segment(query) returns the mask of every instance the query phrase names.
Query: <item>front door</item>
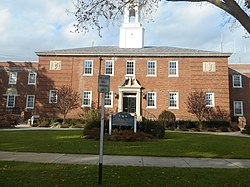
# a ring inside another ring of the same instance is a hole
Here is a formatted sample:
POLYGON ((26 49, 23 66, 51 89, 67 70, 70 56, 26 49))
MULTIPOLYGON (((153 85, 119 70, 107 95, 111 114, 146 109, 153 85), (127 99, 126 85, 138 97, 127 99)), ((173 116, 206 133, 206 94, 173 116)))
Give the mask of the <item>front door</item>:
POLYGON ((126 94, 126 92, 123 96, 123 112, 134 113, 136 113, 136 94, 130 93, 126 94))

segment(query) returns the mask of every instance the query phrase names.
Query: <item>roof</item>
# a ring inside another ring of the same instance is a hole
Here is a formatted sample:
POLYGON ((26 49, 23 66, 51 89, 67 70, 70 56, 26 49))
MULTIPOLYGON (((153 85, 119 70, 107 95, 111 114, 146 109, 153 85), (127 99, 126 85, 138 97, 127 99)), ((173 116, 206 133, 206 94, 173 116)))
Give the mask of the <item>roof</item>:
POLYGON ((121 48, 114 46, 93 46, 95 47, 74 48, 72 49, 54 50, 39 52, 35 53, 39 56, 113 56, 111 57, 118 56, 132 56, 145 57, 149 56, 162 57, 174 57, 172 56, 179 57, 227 57, 231 56, 231 53, 224 53, 209 51, 181 48, 172 47, 160 46, 147 46, 143 48, 121 48))

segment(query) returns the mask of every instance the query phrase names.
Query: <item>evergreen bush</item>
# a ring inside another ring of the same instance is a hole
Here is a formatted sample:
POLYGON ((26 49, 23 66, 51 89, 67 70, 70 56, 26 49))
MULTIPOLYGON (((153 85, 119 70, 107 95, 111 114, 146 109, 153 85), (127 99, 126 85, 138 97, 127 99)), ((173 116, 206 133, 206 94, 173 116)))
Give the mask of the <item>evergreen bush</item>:
POLYGON ((163 124, 165 128, 171 128, 175 126, 176 117, 175 116, 171 111, 167 111, 165 110, 163 111, 162 111, 160 115, 158 117, 159 121, 163 124))

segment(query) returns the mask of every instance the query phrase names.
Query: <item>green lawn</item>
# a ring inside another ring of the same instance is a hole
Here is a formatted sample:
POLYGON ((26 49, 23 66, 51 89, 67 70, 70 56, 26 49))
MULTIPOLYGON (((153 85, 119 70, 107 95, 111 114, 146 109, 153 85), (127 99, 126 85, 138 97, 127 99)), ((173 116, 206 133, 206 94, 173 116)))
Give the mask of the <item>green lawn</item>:
MULTIPOLYGON (((250 180, 250 169, 209 169, 187 168, 167 168, 145 167, 138 167, 104 166, 103 171, 103 186, 114 187, 141 187, 145 186, 154 187, 152 186, 160 187, 173 186, 212 187, 210 186, 222 187, 249 186, 250 180)), ((26 163, 18 162, 0 162, 0 186, 4 187, 13 186, 23 186, 27 187, 32 186, 42 186, 46 187, 55 186, 82 186, 93 187, 98 186, 98 166, 88 165, 73 165, 51 164, 26 163)))
MULTIPOLYGON (((223 136, 199 134, 187 134, 172 132, 167 134, 165 139, 147 142, 118 142, 104 141, 104 154, 127 155, 137 155, 181 157, 199 157, 222 158, 245 158, 250 159, 250 138, 242 137, 223 136)), ((0 150, 11 151, 45 152, 70 153, 76 153, 99 154, 99 141, 81 139, 82 131, 78 130, 76 131, 0 131, 0 150)))

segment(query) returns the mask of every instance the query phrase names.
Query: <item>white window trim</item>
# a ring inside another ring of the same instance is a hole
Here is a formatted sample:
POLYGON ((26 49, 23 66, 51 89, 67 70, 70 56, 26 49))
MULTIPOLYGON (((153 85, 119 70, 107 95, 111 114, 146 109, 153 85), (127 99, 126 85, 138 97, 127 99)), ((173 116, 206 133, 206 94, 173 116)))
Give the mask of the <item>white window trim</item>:
POLYGON ((169 92, 168 95, 168 109, 179 109, 179 92, 169 92), (176 98, 177 101, 177 105, 176 103, 177 106, 176 107, 170 106, 170 94, 176 94, 177 100, 176 98))
POLYGON ((244 112, 243 109, 243 101, 234 101, 234 116, 243 116, 244 112), (235 107, 236 102, 240 102, 241 104, 241 109, 242 113, 240 114, 236 114, 235 111, 236 108, 235 107))
POLYGON ((127 77, 131 76, 135 76, 136 67, 135 66, 135 60, 126 60, 126 76, 129 76, 127 77), (128 61, 129 62, 133 62, 133 74, 127 74, 127 69, 128 71, 127 66, 128 61))
POLYGON ((105 63, 105 75, 115 76, 114 75, 114 60, 106 60, 105 63), (106 71, 106 62, 112 62, 112 74, 107 74, 106 71))
POLYGON ((86 76, 93 76, 93 69, 94 63, 93 65, 93 60, 84 60, 83 65, 83 75, 86 76), (91 73, 85 73, 85 62, 86 62, 89 61, 92 63, 91 69, 91 73))
POLYGON ((147 63, 147 77, 157 77, 157 61, 153 60, 148 60, 147 63), (149 62, 154 62, 155 64, 155 73, 153 76, 152 74, 148 74, 149 70, 148 72, 148 66, 149 62))
POLYGON ((92 91, 84 90, 82 94, 82 107, 91 107, 92 105, 92 91), (85 105, 83 104, 84 100, 83 96, 84 98, 84 92, 90 92, 90 98, 89 98, 90 100, 90 104, 89 105, 85 105))
POLYGON ((157 107, 156 103, 157 105, 157 93, 155 92, 147 92, 147 104, 146 108, 149 109, 156 109, 157 107), (154 102, 155 106, 148 106, 148 95, 149 93, 153 93, 154 95, 154 102))
POLYGON ((213 92, 206 92, 205 95, 206 93, 205 98, 207 94, 211 94, 212 96, 212 105, 206 105, 206 107, 215 107, 215 97, 213 92))
POLYGON ((36 85, 37 73, 33 72, 30 72, 28 76, 28 85, 36 85), (33 83, 30 82, 30 76, 31 74, 35 74, 35 82, 33 83))
POLYGON ((15 99, 16 99, 15 95, 7 95, 7 99, 6 108, 14 108, 15 106, 15 99), (9 105, 9 97, 12 96, 14 97, 13 106, 9 106, 8 103, 9 105))
POLYGON ((111 105, 105 105, 106 108, 113 108, 113 91, 110 91, 111 97, 111 105))
POLYGON ((9 75, 9 84, 17 84, 17 72, 10 72, 9 75), (11 79, 11 75, 14 74, 15 74, 16 77, 13 83, 12 80, 14 79, 11 79))
POLYGON ((232 78, 233 88, 242 88, 242 76, 240 75, 232 75, 232 78), (235 81, 234 82, 234 77, 240 77, 240 86, 236 86, 234 85, 235 81))
POLYGON ((34 109, 35 101, 35 95, 31 95, 27 95, 26 102, 26 108, 29 109, 34 109), (28 107, 28 98, 31 96, 33 97, 33 100, 32 107, 28 107))
POLYGON ((179 65, 178 61, 177 61, 172 60, 168 61, 168 77, 179 77, 179 65), (170 64, 171 62, 175 62, 176 64, 176 74, 174 75, 170 75, 170 64))
POLYGON ((55 89, 51 90, 50 89, 49 96, 49 103, 57 103, 58 95, 57 94, 57 90, 55 89), (52 102, 51 99, 52 98, 51 93, 52 91, 56 91, 56 97, 55 95, 56 99, 56 102, 52 102))

